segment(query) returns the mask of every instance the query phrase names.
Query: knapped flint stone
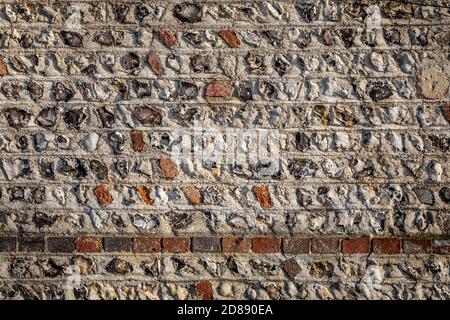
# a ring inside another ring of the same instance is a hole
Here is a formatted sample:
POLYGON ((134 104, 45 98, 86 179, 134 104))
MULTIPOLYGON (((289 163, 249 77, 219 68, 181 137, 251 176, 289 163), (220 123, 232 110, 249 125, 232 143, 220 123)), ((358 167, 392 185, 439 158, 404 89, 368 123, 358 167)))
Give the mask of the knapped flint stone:
POLYGON ((199 54, 192 56, 190 59, 190 65, 193 71, 197 73, 203 73, 212 71, 213 65, 211 56, 203 54, 199 54))
POLYGON ((413 16, 414 12, 414 9, 412 4, 408 3, 402 3, 395 1, 389 1, 382 6, 382 10, 385 15, 390 18, 397 19, 409 19, 413 16))
POLYGON ((306 22, 311 22, 317 20, 319 16, 320 12, 320 10, 319 5, 312 3, 298 3, 296 7, 298 13, 301 18, 302 19, 306 22))
POLYGON ((19 41, 21 47, 26 49, 32 47, 33 43, 33 38, 30 34, 26 33, 24 34, 23 34, 19 41))
POLYGON ((66 111, 63 116, 64 121, 67 125, 69 129, 74 129, 79 130, 81 125, 87 117, 83 109, 71 109, 67 111, 66 111))
POLYGON ((33 142, 35 150, 40 152, 41 151, 46 150, 48 145, 48 141, 45 136, 45 135, 41 133, 38 133, 33 135, 33 142))
POLYGON ((376 102, 386 99, 392 96, 393 94, 391 89, 389 85, 383 82, 372 82, 368 84, 368 93, 371 99, 376 102))
POLYGON ((26 126, 28 123, 31 117, 30 113, 24 110, 15 108, 7 108, 6 110, 5 108, 5 113, 8 124, 16 129, 18 129, 26 126))
POLYGON ((289 69, 291 65, 289 61, 285 57, 281 55, 278 55, 274 57, 273 62, 273 66, 276 71, 279 75, 279 76, 283 76, 289 69))
POLYGON ((32 81, 28 83, 27 88, 31 98, 32 99, 35 101, 36 101, 41 98, 42 98, 43 94, 43 86, 33 81, 32 81))
POLYGON ((94 173, 99 180, 103 180, 107 178, 108 176, 108 168, 101 162, 97 160, 94 159, 90 161, 89 166, 90 170, 94 173))
POLYGON ((124 275, 132 272, 134 270, 133 269, 132 265, 128 262, 124 260, 118 258, 114 258, 114 259, 110 261, 106 267, 106 271, 113 274, 124 275))
POLYGON ((150 14, 150 11, 146 4, 141 4, 137 6, 136 5, 134 12, 135 17, 139 20, 141 21, 150 14))
POLYGON ((432 191, 428 189, 420 188, 415 188, 413 189, 418 198, 421 203, 428 205, 433 205, 435 201, 435 198, 432 191))
POLYGON ((297 132, 295 138, 295 142, 297 150, 304 152, 306 150, 310 147, 310 139, 306 134, 301 132, 297 132))
POLYGON ((439 191, 439 195, 442 201, 446 203, 450 203, 450 188, 448 187, 444 187, 439 191))
POLYGON ((344 43, 345 48, 349 48, 353 46, 354 40, 356 36, 357 32, 355 29, 347 28, 348 29, 343 29, 340 31, 341 35, 341 38, 344 43))
POLYGON ((4 82, 1 87, 2 91, 7 98, 11 99, 15 99, 20 98, 20 93, 22 90, 22 85, 18 83, 8 82, 4 82))
POLYGON ((98 33, 95 38, 95 39, 100 45, 107 46, 116 46, 121 44, 124 38, 124 32, 122 31, 118 31, 108 30, 98 33))
POLYGON ((129 161, 125 159, 120 159, 122 160, 117 160, 114 165, 117 172, 122 179, 127 177, 129 173, 130 170, 129 165, 129 161))
POLYGON ((239 98, 243 101, 246 101, 253 100, 253 97, 252 88, 251 88, 244 84, 240 84, 238 88, 238 94, 239 98))
POLYGON ((148 125, 160 125, 162 122, 162 116, 161 112, 157 109, 152 107, 146 106, 137 106, 133 111, 133 115, 141 124, 148 125))
POLYGON ((57 108, 53 107, 49 107, 42 110, 41 110, 36 118, 36 121, 39 126, 46 128, 50 128, 54 126, 56 124, 58 111, 57 108))
POLYGON ((106 107, 102 107, 98 109, 97 108, 97 113, 100 119, 103 128, 111 128, 115 121, 115 117, 114 114, 107 110, 106 107))
POLYGON ((190 100, 194 99, 198 96, 199 92, 199 90, 197 86, 193 83, 188 82, 184 81, 179 82, 179 87, 177 93, 177 97, 183 100, 190 100))
POLYGON ((131 70, 137 69, 140 65, 140 59, 138 55, 134 53, 130 52, 123 56, 121 60, 121 65, 122 63, 123 68, 130 71, 131 70))
POLYGON ((56 221, 59 218, 56 216, 51 216, 44 212, 39 211, 37 212, 36 212, 33 218, 33 220, 37 227, 39 228, 52 226, 56 221))
POLYGON ((14 68, 18 71, 24 73, 26 73, 28 70, 27 66, 26 66, 21 57, 17 56, 12 56, 9 60, 9 61, 14 68))
POLYGON ((317 164, 315 164, 312 160, 306 159, 293 159, 288 166, 288 169, 291 175, 292 175, 298 180, 300 180, 307 177, 314 177, 316 173, 319 168, 317 164))
POLYGON ((69 31, 61 31, 61 36, 63 40, 64 44, 73 47, 82 47, 83 45, 83 39, 78 33, 69 31))
POLYGON ((133 83, 133 88, 138 98, 143 98, 152 96, 151 95, 151 84, 149 81, 145 82, 134 80, 133 83))
POLYGON ((43 159, 39 159, 38 163, 39 167, 39 171, 42 177, 46 179, 54 180, 55 178, 54 167, 54 163, 51 161, 47 161, 43 159))
POLYGON ((129 11, 129 6, 125 5, 117 5, 114 10, 116 21, 120 23, 124 23, 125 21, 126 16, 129 11))
POLYGON ((115 153, 119 153, 124 150, 124 137, 122 133, 117 131, 112 133, 109 136, 109 144, 114 151, 115 153))
POLYGON ((400 43, 401 37, 400 32, 398 29, 394 28, 388 28, 390 29, 383 28, 383 34, 386 41, 391 44, 395 44, 399 45, 400 43))
POLYGON ((26 151, 28 147, 28 141, 27 137, 22 135, 23 136, 20 136, 16 137, 16 145, 18 149, 22 151, 26 151))
POLYGON ((64 101, 66 102, 70 100, 74 97, 75 93, 73 89, 67 86, 60 82, 58 82, 52 85, 52 93, 55 100, 60 101, 64 101))
POLYGON ((200 22, 202 19, 203 14, 202 9, 199 5, 192 3, 181 3, 183 4, 179 4, 175 5, 174 9, 173 14, 176 18, 183 22, 193 23, 200 22))
POLYGON ((191 213, 183 212, 170 211, 165 214, 165 215, 173 229, 176 231, 185 229, 193 222, 191 213))
POLYGON ((46 192, 45 187, 41 186, 40 186, 33 189, 32 194, 32 199, 33 203, 40 204, 45 202, 46 200, 46 192))
POLYGON ((184 40, 189 44, 195 47, 199 46, 203 43, 203 39, 204 35, 203 31, 193 31, 191 32, 184 32, 183 35, 184 40))

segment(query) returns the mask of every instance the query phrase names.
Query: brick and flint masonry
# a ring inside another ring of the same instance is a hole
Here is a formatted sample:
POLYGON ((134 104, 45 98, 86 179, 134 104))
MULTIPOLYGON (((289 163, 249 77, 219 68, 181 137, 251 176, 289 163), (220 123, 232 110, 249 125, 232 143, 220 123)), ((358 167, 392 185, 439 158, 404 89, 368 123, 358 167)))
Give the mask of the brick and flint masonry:
POLYGON ((27 1, 0 0, 0 299, 450 299, 449 259, 450 245, 450 90, 450 5, 448 1, 289 0, 259 1, 133 1, 129 0, 27 1))

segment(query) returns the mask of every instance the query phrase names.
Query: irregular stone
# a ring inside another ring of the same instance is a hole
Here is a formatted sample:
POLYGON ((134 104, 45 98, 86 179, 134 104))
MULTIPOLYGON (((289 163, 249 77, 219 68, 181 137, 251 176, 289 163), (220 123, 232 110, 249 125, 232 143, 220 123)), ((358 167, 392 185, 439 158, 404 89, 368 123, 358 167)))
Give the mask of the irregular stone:
POLYGON ((162 171, 164 177, 168 179, 175 179, 178 175, 178 170, 175 163, 174 163, 172 159, 168 158, 163 158, 159 160, 159 165, 162 171))
POLYGON ((232 93, 232 86, 231 81, 221 80, 215 80, 217 81, 210 82, 207 87, 206 89, 205 96, 210 97, 230 97, 232 93))
POLYGON ((107 187, 104 185, 98 185, 94 190, 94 194, 96 197, 98 201, 101 206, 106 206, 112 203, 113 199, 113 198, 109 192, 108 191, 107 187))
POLYGON ((329 46, 333 45, 335 43, 333 34, 332 33, 329 29, 324 29, 321 34, 322 40, 324 44, 324 45, 329 46))
POLYGON ((173 71, 178 72, 182 69, 181 68, 180 60, 179 56, 172 54, 171 54, 167 56, 166 61, 166 66, 173 70, 173 71))
POLYGON ((52 87, 52 89, 53 97, 58 101, 64 101, 66 102, 70 100, 74 97, 75 93, 73 89, 67 86, 60 82, 56 82, 52 87))
POLYGON ((369 96, 372 100, 373 101, 377 102, 388 98, 392 96, 393 94, 391 89, 389 85, 383 82, 382 82, 376 81, 378 82, 370 82, 367 87, 369 96))
POLYGON ((444 96, 447 91, 449 86, 449 82, 448 77, 443 67, 437 64, 434 64, 421 70, 419 74, 418 81, 418 89, 420 89, 423 96, 427 99, 433 100, 440 99, 444 96))
POLYGON ((124 260, 118 258, 114 258, 114 259, 110 261, 106 267, 106 271, 113 274, 124 275, 131 273, 133 270, 132 265, 128 262, 124 260))
POLYGON ((179 98, 183 100, 190 100, 194 99, 198 96, 199 90, 197 86, 193 83, 184 81, 181 81, 179 84, 177 94, 178 98, 179 98))
POLYGON ((181 3, 183 4, 178 4, 174 6, 173 14, 175 18, 179 19, 180 21, 185 22, 192 23, 201 22, 203 14, 202 9, 200 6, 194 3, 181 3))
POLYGON ((301 268, 300 266, 294 258, 292 258, 282 262, 281 266, 286 273, 289 277, 289 278, 294 279, 297 274, 301 272, 301 268))
POLYGON ((252 192, 253 192, 257 200, 263 208, 271 208, 273 205, 271 200, 269 191, 267 187, 268 186, 256 186, 252 188, 252 192))
POLYGON ((421 188, 415 188, 414 191, 418 198, 421 203, 428 205, 433 205, 435 201, 434 195, 433 194, 430 190, 421 188))
POLYGON ((0 76, 5 76, 9 74, 7 65, 4 60, 4 57, 0 55, 0 76))
POLYGON ((115 117, 114 114, 107 110, 106 107, 102 107, 98 109, 97 108, 97 113, 100 119, 100 121, 102 125, 102 127, 107 128, 112 128, 113 125, 115 121, 115 117))
POLYGON ((119 153, 123 151, 124 149, 124 137, 122 133, 120 132, 115 131, 109 135, 109 144, 114 151, 115 153, 119 153))
POLYGON ((402 52, 397 58, 400 68, 403 72, 407 73, 411 73, 412 71, 413 65, 414 67, 415 62, 412 56, 409 52, 402 52))
POLYGON ((81 144, 86 151, 91 152, 97 149, 97 147, 100 137, 97 133, 93 132, 84 137, 81 141, 81 144))
POLYGON ((90 161, 89 167, 92 171, 97 177, 98 179, 103 180, 107 179, 108 175, 108 169, 104 164, 97 160, 94 159, 90 161))
POLYGON ((66 111, 63 116, 64 121, 67 125, 69 129, 72 129, 79 130, 81 125, 85 120, 87 117, 83 109, 71 109, 67 111, 66 111))
POLYGON ((130 52, 123 56, 121 60, 121 65, 122 63, 123 68, 129 71, 139 68, 140 64, 140 58, 137 54, 130 52))
POLYGON ((15 108, 8 108, 4 110, 6 118, 6 119, 9 125, 14 128, 17 129, 25 127, 28 123, 31 117, 29 113, 24 110, 15 108))
POLYGON ((152 205, 154 204, 154 200, 151 198, 150 193, 150 189, 145 186, 138 186, 136 189, 141 198, 144 203, 148 205, 152 205))
POLYGON ((144 137, 142 133, 143 132, 133 132, 130 134, 132 141, 133 150, 137 152, 142 152, 144 148, 145 144, 144 137))
POLYGON ((82 47, 83 45, 83 39, 78 33, 69 31, 61 31, 61 33, 60 33, 63 40, 64 44, 73 47, 82 47))
POLYGON ((165 215, 167 219, 172 227, 174 231, 184 230, 185 229, 190 225, 191 225, 193 221, 192 218, 192 214, 188 212, 180 212, 170 211, 165 214, 165 215))
POLYGON ((195 205, 198 205, 202 203, 202 196, 199 189, 194 186, 185 186, 181 188, 186 197, 190 202, 191 203, 195 205))
POLYGON ((124 36, 124 32, 122 31, 106 30, 108 31, 103 31, 99 33, 95 36, 95 40, 101 45, 106 46, 115 46, 119 45, 123 42, 124 36))
POLYGON ((450 203, 450 188, 448 187, 443 187, 439 192, 440 199, 445 203, 450 203))
POLYGON ((141 124, 146 125, 161 125, 162 121, 162 115, 160 111, 155 108, 147 106, 139 106, 134 109, 132 113, 133 115, 141 124))
POLYGON ((37 83, 37 82, 32 81, 27 84, 27 89, 30 95, 31 99, 34 99, 32 100, 36 101, 41 98, 42 98, 44 90, 43 86, 37 83))

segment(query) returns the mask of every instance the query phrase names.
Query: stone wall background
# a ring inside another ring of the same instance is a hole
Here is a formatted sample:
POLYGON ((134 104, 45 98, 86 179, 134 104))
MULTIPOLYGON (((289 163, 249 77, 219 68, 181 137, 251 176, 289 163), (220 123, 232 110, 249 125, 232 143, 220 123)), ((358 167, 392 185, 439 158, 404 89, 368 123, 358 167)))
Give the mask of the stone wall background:
POLYGON ((25 1, 0 0, 0 299, 449 299, 450 118, 449 87, 450 4, 446 1, 306 1, 25 1), (184 140, 192 148, 178 152, 184 140), (268 145, 259 143, 262 136, 268 138, 268 145))

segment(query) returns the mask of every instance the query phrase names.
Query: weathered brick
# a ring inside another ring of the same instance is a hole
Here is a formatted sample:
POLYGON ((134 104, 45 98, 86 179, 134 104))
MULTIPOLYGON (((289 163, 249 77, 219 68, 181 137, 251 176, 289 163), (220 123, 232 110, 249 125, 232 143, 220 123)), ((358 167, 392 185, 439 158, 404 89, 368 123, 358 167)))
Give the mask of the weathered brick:
POLYGON ((76 238, 72 237, 48 237, 47 240, 47 249, 49 252, 53 252, 70 253, 75 251, 75 242, 76 238))
POLYGON ((171 238, 163 238, 162 241, 162 251, 165 252, 176 253, 180 253, 189 252, 190 246, 190 240, 189 238, 181 237, 175 237, 171 238))
POLYGON ((152 205, 154 204, 154 200, 151 197, 150 192, 151 192, 149 188, 145 186, 137 186, 136 189, 143 202, 148 205, 152 205))
POLYGON ((273 253, 280 252, 281 240, 281 238, 277 237, 257 237, 252 239, 252 248, 253 252, 258 253, 273 253))
POLYGON ((252 243, 250 239, 249 238, 237 237, 226 237, 222 238, 222 251, 225 252, 237 252, 241 253, 248 252, 251 250, 252 243))
POLYGON ((102 251, 103 247, 102 242, 102 238, 98 237, 81 237, 76 240, 76 247, 77 251, 84 253, 97 253, 102 251))
POLYGON ((308 238, 294 237, 290 237, 292 238, 287 238, 283 239, 282 245, 282 249, 283 253, 288 254, 305 254, 310 252, 310 241, 308 238))
POLYGON ((311 239, 311 253, 329 254, 336 253, 340 252, 340 240, 336 238, 315 238, 311 239))
POLYGON ((209 281, 205 280, 198 283, 197 282, 196 289, 198 294, 201 300, 212 300, 214 295, 213 292, 212 285, 209 281))
POLYGON ((374 238, 372 241, 372 249, 374 253, 381 254, 396 254, 401 253, 401 239, 395 238, 374 238))
POLYGON ((133 239, 129 237, 105 237, 104 239, 103 237, 104 243, 104 250, 107 252, 131 252, 133 241, 133 239))
POLYGON ((145 144, 144 137, 142 132, 133 132, 129 135, 131 135, 132 144, 133 146, 133 150, 137 152, 142 152, 144 148, 145 144))
POLYGON ((294 279, 297 274, 301 272, 301 268, 300 266, 294 258, 292 258, 282 262, 281 266, 286 273, 289 277, 289 278, 294 279))
POLYGON ((19 251, 34 252, 40 252, 44 251, 44 238, 42 237, 19 237, 18 243, 18 247, 19 251))
POLYGON ((263 208, 271 208, 273 205, 271 200, 269 191, 267 187, 268 186, 256 186, 252 188, 253 193, 254 193, 257 200, 263 208))
POLYGON ((192 204, 197 205, 201 204, 202 202, 202 196, 200 191, 197 187, 193 186, 185 186, 181 188, 186 197, 192 204))
POLYGON ((433 243, 433 252, 439 254, 450 254, 450 240, 448 239, 444 239, 440 240, 434 240, 433 243))
POLYGON ((168 179, 175 179, 178 175, 178 170, 173 160, 169 158, 163 158, 159 160, 159 165, 162 171, 164 177, 168 179))
POLYGON ((167 29, 160 29, 158 30, 153 30, 153 33, 166 47, 171 48, 172 48, 177 45, 177 39, 175 34, 171 31, 167 29))
POLYGON ((17 242, 17 238, 15 237, 0 237, 0 252, 12 252, 16 251, 17 242))
POLYGON ((403 253, 410 254, 422 254, 429 253, 431 250, 432 245, 431 240, 427 239, 403 239, 403 253))
MULTIPOLYGON (((161 238, 153 237, 135 237, 134 239, 133 248, 133 252, 138 253, 149 253, 160 252, 161 250, 161 238)), ((173 250, 169 250, 167 251, 172 252, 175 250, 171 249, 173 250)), ((170 249, 170 246, 166 247, 170 249)))
POLYGON ((214 237, 195 237, 193 238, 192 239, 192 251, 195 252, 220 252, 221 250, 220 242, 220 238, 214 237))
POLYGON ((360 238, 356 238, 344 239, 342 242, 342 251, 343 253, 352 254, 368 254, 370 251, 370 238, 366 237, 362 237, 360 238))
POLYGON ((94 190, 94 194, 96 197, 100 205, 105 206, 109 205, 113 200, 113 198, 108 191, 107 187, 104 185, 98 185, 94 190))
POLYGON ((232 93, 232 86, 231 81, 225 80, 215 80, 217 81, 210 82, 207 86, 205 94, 205 96, 210 97, 230 97, 232 93))
POLYGON ((233 30, 227 29, 222 29, 219 33, 220 37, 227 43, 230 48, 238 48, 240 45, 240 41, 233 30))

